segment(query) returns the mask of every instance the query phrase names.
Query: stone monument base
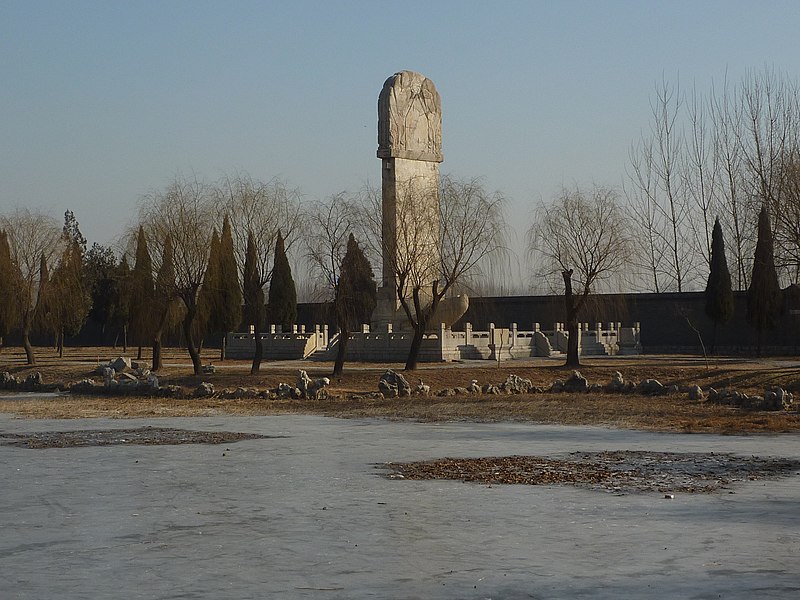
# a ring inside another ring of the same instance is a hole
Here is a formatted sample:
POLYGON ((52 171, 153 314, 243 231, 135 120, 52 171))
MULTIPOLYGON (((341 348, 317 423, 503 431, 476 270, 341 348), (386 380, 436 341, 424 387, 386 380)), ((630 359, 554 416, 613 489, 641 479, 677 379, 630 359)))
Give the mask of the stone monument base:
POLYGON ((371 318, 370 329, 373 331, 379 331, 383 332, 387 331, 388 325, 391 325, 393 331, 410 331, 413 329, 410 322, 395 295, 395 290, 390 286, 380 286, 377 291, 377 302, 371 318))
MULTIPOLYGON (((392 324, 392 331, 409 331, 414 330, 405 312, 394 294, 393 287, 383 286, 378 289, 376 307, 373 311, 370 326, 371 330, 375 332, 387 332, 387 325, 392 324)), ((465 293, 454 297, 441 299, 435 314, 428 326, 429 332, 438 331, 443 323, 446 329, 450 329, 466 312, 469 306, 469 298, 465 293)))

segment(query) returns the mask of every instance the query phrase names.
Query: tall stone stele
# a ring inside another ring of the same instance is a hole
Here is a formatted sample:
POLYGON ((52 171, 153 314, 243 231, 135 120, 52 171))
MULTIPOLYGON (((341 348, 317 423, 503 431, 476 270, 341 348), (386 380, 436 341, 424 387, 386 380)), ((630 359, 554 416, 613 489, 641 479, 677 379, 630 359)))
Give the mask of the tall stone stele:
POLYGON ((378 100, 378 145, 377 156, 382 162, 382 236, 383 240, 382 283, 378 291, 378 302, 372 318, 373 330, 385 331, 389 323, 396 330, 407 329, 411 326, 398 300, 396 272, 408 272, 408 286, 419 282, 426 301, 430 299, 430 286, 439 276, 439 163, 443 162, 442 145, 442 121, 440 96, 431 80, 416 72, 402 71, 387 78, 378 100))

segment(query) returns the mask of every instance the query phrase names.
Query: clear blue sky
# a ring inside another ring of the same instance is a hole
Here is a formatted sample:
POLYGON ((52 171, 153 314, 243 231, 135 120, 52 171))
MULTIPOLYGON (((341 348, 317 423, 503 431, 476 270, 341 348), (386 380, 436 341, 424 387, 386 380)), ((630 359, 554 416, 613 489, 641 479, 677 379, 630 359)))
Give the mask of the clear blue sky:
POLYGON ((746 70, 771 66, 794 78, 800 75, 800 2, 680 2, 599 2, 373 1, 329 2, 68 1, 0 0, 0 213, 19 205, 47 211, 60 221, 66 208, 74 211, 89 242, 111 243, 134 217, 138 198, 149 190, 163 187, 178 173, 212 181, 226 173, 244 171, 264 180, 277 176, 300 188, 309 201, 381 180, 376 150, 376 101, 384 79, 402 69, 416 70, 433 79, 443 99, 444 171, 460 177, 479 176, 509 197, 509 217, 520 232, 526 230, 534 204, 570 184, 622 184, 630 145, 649 124, 649 102, 655 83, 663 78, 705 91, 726 73, 735 81, 746 70))

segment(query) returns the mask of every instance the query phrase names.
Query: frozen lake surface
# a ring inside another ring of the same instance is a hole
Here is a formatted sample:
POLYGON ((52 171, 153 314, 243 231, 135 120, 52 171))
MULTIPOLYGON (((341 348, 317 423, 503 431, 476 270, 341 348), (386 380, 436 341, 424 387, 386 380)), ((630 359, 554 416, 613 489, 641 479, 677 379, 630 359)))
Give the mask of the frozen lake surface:
POLYGON ((665 452, 730 452, 746 455, 800 458, 799 436, 748 436, 680 435, 580 427, 466 423, 428 424, 297 416, 45 421, 0 416, 0 431, 5 434, 94 429, 126 429, 148 426, 261 434, 269 437, 215 445, 124 445, 40 449, 0 446, 0 589, 4 598, 191 598, 214 599, 271 598, 521 599, 526 598, 800 598, 800 476, 743 483, 709 494, 677 494, 670 501, 661 492, 621 495, 567 486, 480 485, 449 481, 388 480, 375 464, 452 456, 545 455, 579 451, 638 450, 665 452))

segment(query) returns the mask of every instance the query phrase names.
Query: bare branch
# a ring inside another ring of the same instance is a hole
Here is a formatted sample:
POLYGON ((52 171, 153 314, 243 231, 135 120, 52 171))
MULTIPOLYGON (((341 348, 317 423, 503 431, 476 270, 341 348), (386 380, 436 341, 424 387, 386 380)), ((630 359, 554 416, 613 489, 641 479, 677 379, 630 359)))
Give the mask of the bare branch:
POLYGON ((323 284, 323 294, 327 300, 333 299, 335 288, 340 276, 339 272, 347 247, 348 236, 356 229, 356 219, 354 206, 344 192, 332 196, 325 200, 312 203, 306 210, 306 231, 304 236, 304 250, 310 273, 316 279, 321 279, 323 284))

